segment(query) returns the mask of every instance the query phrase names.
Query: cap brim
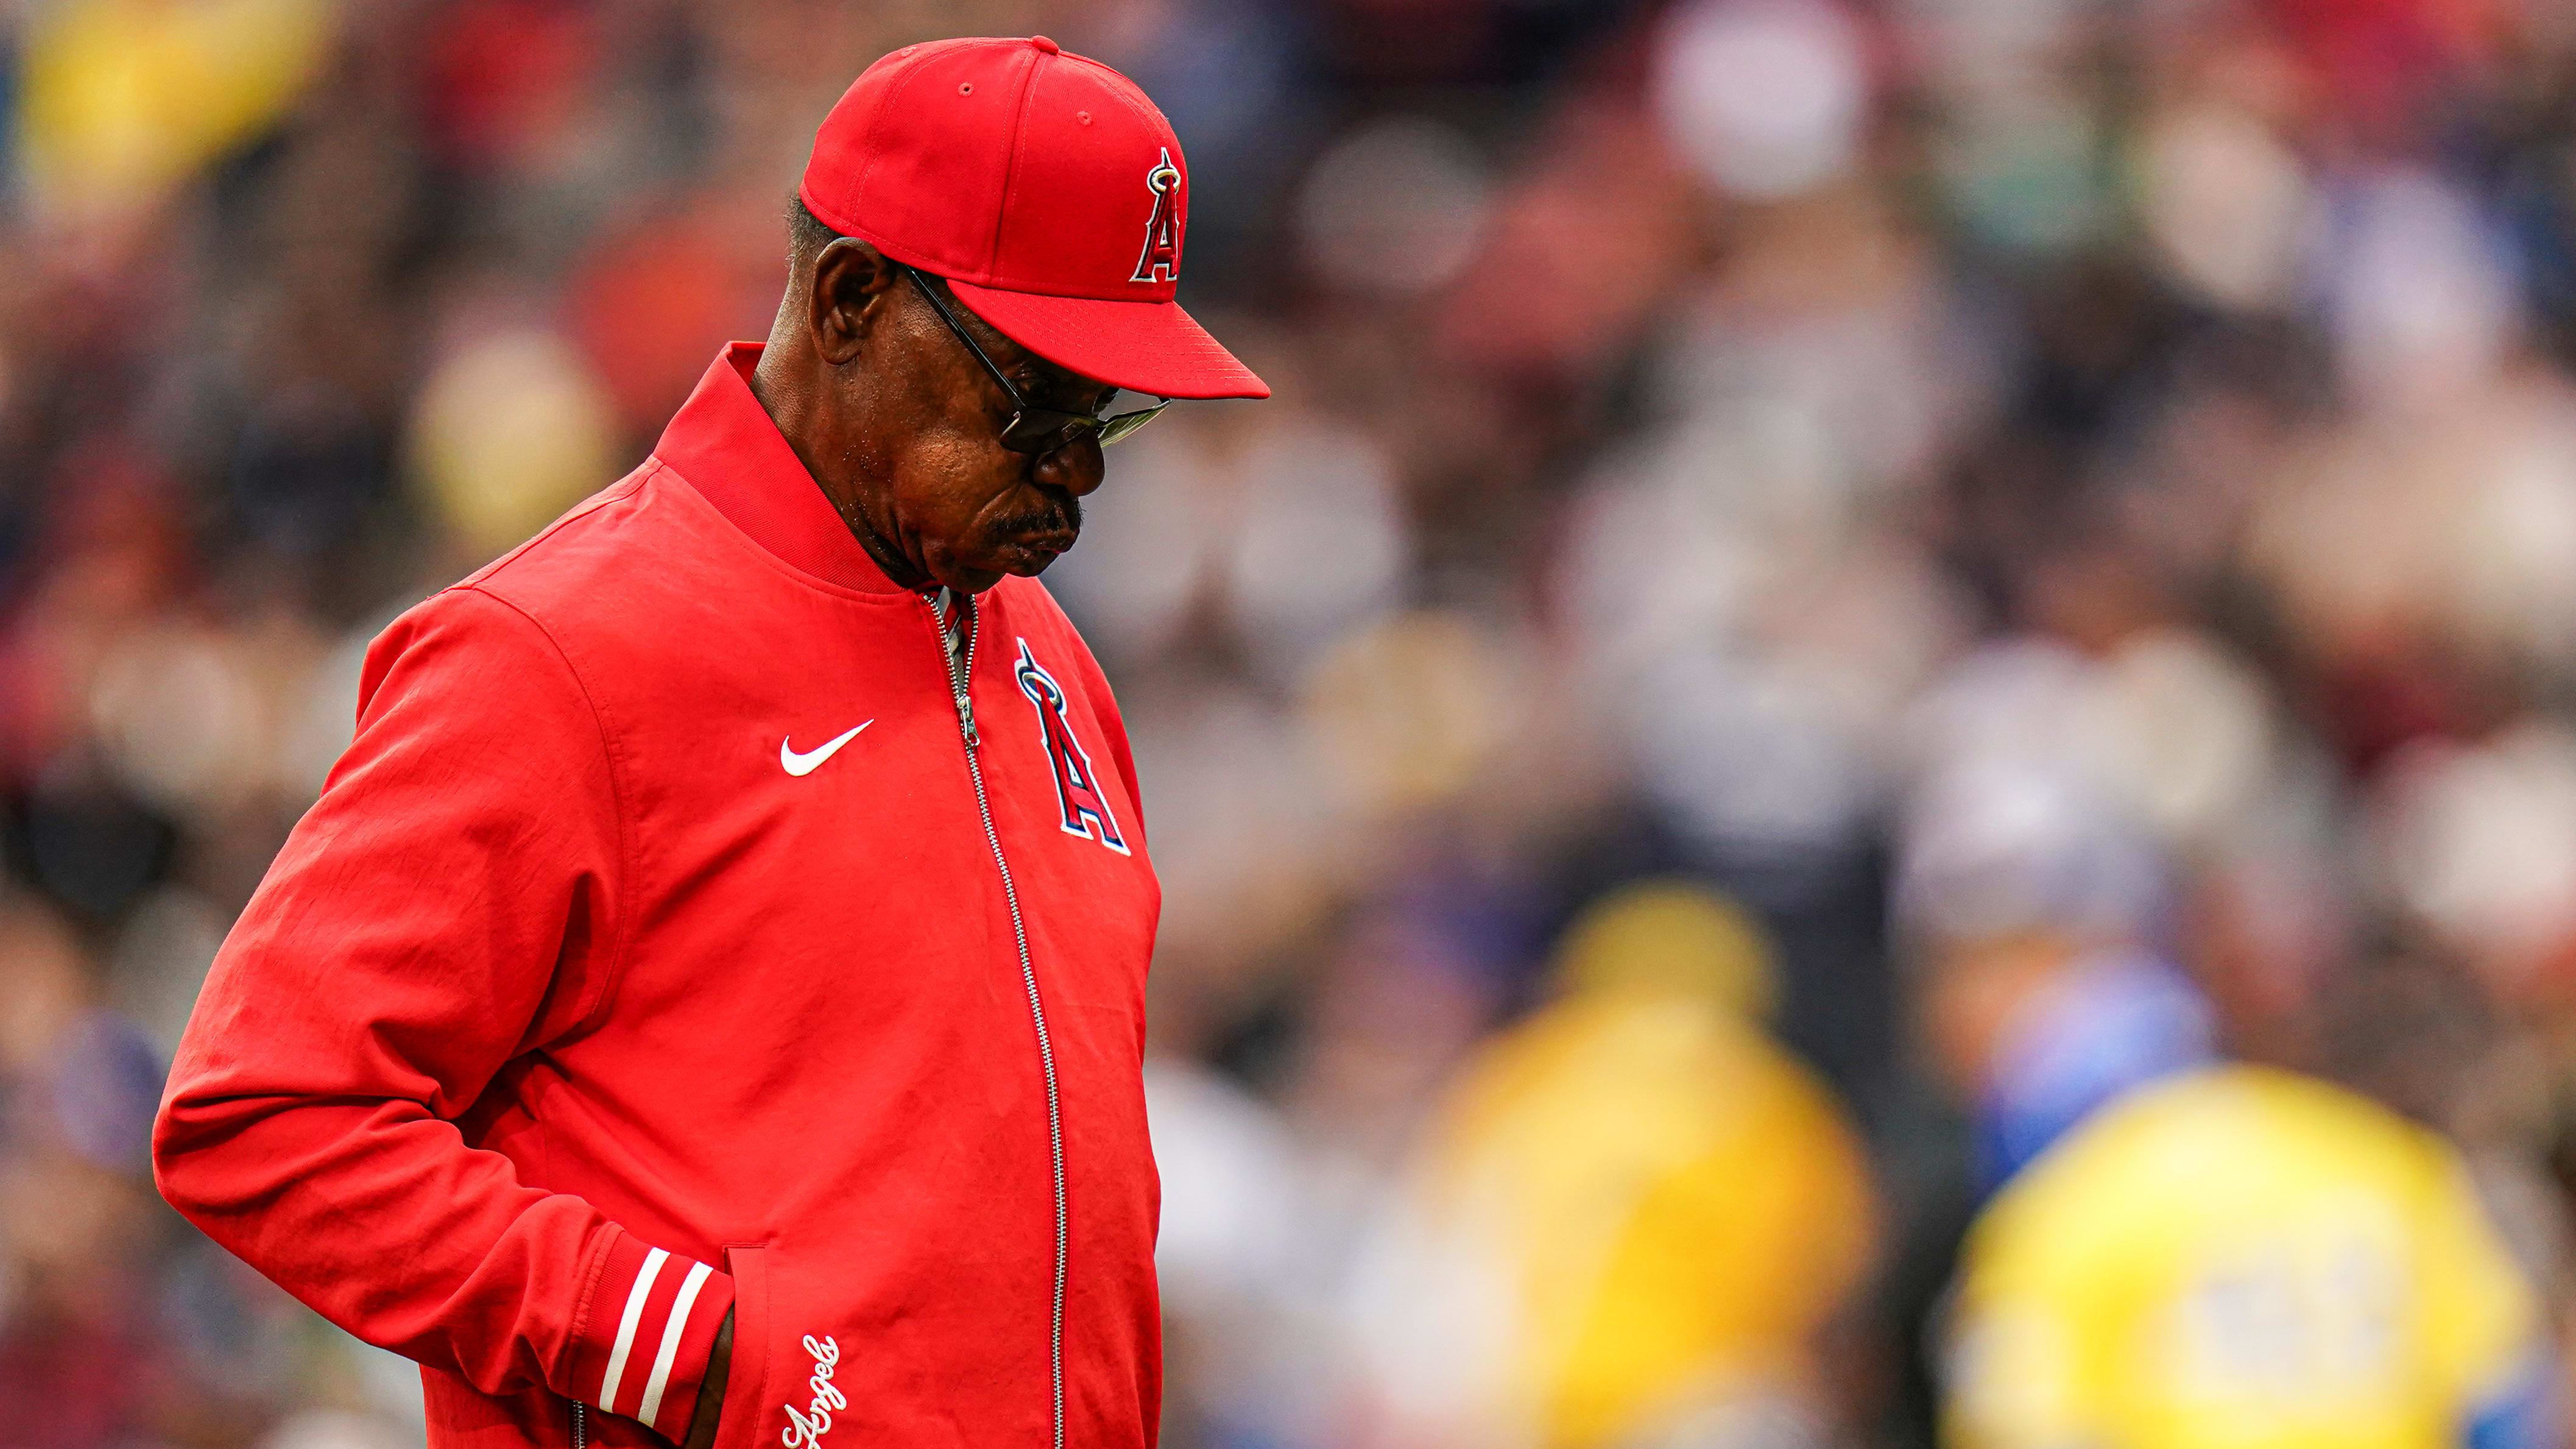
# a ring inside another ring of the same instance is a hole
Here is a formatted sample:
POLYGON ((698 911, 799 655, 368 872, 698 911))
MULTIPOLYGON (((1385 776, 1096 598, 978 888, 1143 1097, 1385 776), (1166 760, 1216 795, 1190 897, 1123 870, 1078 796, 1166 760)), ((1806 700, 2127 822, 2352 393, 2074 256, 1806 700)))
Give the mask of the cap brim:
POLYGON ((1267 398, 1271 389, 1220 344, 1175 302, 1124 302, 1000 290, 951 280, 950 291, 978 316, 1019 345, 1056 364, 1095 380, 1157 397, 1185 399, 1267 398))

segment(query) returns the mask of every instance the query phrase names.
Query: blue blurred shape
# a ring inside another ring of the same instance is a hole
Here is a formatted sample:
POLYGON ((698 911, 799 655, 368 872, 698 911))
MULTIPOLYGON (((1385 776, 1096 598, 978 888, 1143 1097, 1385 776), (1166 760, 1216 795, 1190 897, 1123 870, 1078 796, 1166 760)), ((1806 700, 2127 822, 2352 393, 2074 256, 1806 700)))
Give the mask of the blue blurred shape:
POLYGON ((2216 1056, 2213 1014, 2201 993, 2172 964, 2141 952, 2120 952, 2078 962, 2065 978, 2029 1007, 1999 1046, 1978 1124, 1986 1186, 2000 1186, 2096 1109, 2136 1087, 2206 1064, 2216 1056))

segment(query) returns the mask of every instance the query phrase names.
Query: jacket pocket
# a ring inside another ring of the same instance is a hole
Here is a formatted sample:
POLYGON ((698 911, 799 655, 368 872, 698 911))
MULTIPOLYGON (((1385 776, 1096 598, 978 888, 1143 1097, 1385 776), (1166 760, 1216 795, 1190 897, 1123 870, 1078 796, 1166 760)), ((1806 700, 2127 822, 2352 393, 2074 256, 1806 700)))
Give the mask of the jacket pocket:
POLYGON ((734 1320, 727 1379, 713 1449, 753 1449, 768 1442, 763 1433, 764 1407, 769 1401, 767 1380, 772 1352, 770 1337, 771 1280, 767 1247, 757 1245, 727 1245, 723 1250, 726 1272, 733 1278, 735 1290, 734 1320))
POLYGON ((775 1439, 760 1440, 760 1449, 840 1449, 852 1442, 846 1430, 835 1436, 835 1427, 850 1411, 849 1386, 841 1380, 846 1345, 816 1324, 813 1282, 792 1271, 769 1274, 768 1400, 764 1403, 765 1424, 778 1426, 775 1439))

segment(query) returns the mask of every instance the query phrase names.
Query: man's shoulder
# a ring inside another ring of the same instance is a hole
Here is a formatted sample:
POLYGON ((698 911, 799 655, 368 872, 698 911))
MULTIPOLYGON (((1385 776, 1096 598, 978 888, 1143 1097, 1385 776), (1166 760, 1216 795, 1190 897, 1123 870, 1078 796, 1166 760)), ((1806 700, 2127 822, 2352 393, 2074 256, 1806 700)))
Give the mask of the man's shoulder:
POLYGON ((669 555, 683 542, 671 526, 670 509, 654 484, 660 463, 650 459, 617 481, 575 505, 529 539, 465 577, 454 587, 493 596, 535 617, 577 615, 607 603, 600 595, 601 586, 621 576, 632 577, 645 572, 637 555, 669 555))
POLYGON ((487 668, 522 655, 557 657, 585 674, 584 663, 627 670, 666 652, 671 641, 701 636, 724 615, 714 601, 740 595, 739 581, 716 577, 739 564, 687 509, 683 491, 656 461, 650 461, 570 509, 532 538, 405 612, 379 636, 371 653, 391 659, 435 642, 485 660, 487 668))
POLYGON ((456 588, 488 595, 525 615, 567 649, 624 641, 653 644, 657 653, 673 642, 719 630, 766 581, 755 558, 702 500, 658 459, 649 459, 625 477, 573 507, 531 539, 460 581, 456 588))

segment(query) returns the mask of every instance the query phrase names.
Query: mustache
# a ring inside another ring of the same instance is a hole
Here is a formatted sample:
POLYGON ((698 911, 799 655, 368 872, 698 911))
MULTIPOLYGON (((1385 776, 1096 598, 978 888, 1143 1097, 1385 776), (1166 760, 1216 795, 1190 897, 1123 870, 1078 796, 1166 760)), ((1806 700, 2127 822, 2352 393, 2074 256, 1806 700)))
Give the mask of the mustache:
POLYGON ((1046 533, 1079 533, 1082 521, 1080 500, 1067 495, 1056 498, 1041 506, 1006 515, 993 521, 991 528, 996 535, 1013 536, 1046 533))

